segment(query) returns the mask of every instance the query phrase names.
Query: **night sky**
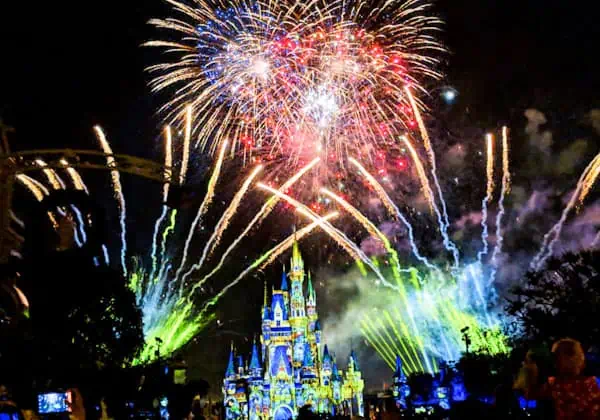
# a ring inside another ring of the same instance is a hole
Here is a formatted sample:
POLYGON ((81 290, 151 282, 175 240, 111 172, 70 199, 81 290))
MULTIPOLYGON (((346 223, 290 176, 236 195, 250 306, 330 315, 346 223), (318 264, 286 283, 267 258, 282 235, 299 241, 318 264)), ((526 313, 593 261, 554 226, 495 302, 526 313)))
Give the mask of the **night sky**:
MULTIPOLYGON (((162 99, 150 95, 144 68, 158 61, 157 52, 139 46, 153 36, 153 29, 145 23, 152 17, 163 17, 169 14, 169 8, 159 0, 107 0, 98 2, 2 2, 0 9, 0 116, 17 130, 12 149, 63 147, 96 148, 91 128, 96 123, 105 128, 116 151, 152 158, 158 157, 160 119, 155 113, 162 99)), ((466 115, 473 125, 494 127, 506 121, 523 123, 523 110, 533 106, 553 116, 554 120, 569 119, 594 107, 600 107, 600 74, 596 63, 600 30, 596 15, 583 4, 554 0, 437 0, 435 10, 446 22, 443 38, 450 51, 445 64, 447 79, 439 84, 454 86, 460 94, 454 112, 466 115)), ((202 347, 193 349, 205 375, 218 375, 222 370, 226 355, 202 347)), ((241 317, 252 318, 253 329, 259 327, 254 323, 259 301, 240 307, 238 303, 235 316, 225 315, 226 320, 241 317)), ((255 294, 257 300, 263 286, 257 285, 255 294)))

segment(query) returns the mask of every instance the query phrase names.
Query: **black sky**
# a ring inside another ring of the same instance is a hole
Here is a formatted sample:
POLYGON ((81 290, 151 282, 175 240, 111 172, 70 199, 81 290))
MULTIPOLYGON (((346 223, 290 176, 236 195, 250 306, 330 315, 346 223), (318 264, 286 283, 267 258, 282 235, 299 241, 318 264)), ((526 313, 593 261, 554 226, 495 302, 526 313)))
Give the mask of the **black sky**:
MULTIPOLYGON (((156 52, 139 46, 153 36, 153 29, 146 24, 149 18, 167 16, 170 10, 159 0, 105 0, 98 2, 38 2, 2 1, 0 7, 0 115, 18 131, 12 149, 51 147, 96 147, 91 129, 94 124, 101 124, 110 136, 114 149, 124 153, 155 157, 156 137, 160 121, 155 112, 160 102, 149 93, 144 68, 156 62, 156 52)), ((447 81, 440 83, 454 85, 460 94, 456 109, 467 110, 474 124, 495 126, 500 122, 521 117, 525 108, 534 106, 559 118, 570 118, 600 105, 600 73, 596 64, 600 39, 597 13, 585 6, 586 2, 571 2, 550 0, 437 0, 435 10, 446 22, 443 38, 451 52, 447 59, 447 81)), ((238 306, 239 317, 249 316, 243 311, 255 310, 238 306)), ((218 357, 203 355, 216 363, 222 359, 218 357)), ((210 372, 219 374, 221 366, 213 367, 210 372)))

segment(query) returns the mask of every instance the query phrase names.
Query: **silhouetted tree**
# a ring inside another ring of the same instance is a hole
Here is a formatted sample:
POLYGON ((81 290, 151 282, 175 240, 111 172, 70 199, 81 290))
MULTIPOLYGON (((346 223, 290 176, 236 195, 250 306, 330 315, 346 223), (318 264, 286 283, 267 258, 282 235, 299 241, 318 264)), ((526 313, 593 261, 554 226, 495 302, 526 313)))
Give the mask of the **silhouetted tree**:
POLYGON ((562 337, 573 337, 588 346, 600 344, 600 326, 596 321, 600 313, 600 252, 584 252, 579 254, 566 254, 559 258, 551 258, 543 269, 537 272, 531 271, 526 274, 521 284, 512 290, 513 295, 506 309, 508 313, 516 318, 524 339, 540 342, 551 342, 562 337))

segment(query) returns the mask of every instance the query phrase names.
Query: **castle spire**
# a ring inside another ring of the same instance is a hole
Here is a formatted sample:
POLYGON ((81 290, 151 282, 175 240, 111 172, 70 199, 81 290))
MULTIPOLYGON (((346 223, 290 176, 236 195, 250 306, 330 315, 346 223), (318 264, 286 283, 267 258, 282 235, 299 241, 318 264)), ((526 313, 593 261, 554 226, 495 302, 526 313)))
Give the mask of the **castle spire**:
POLYGON ((311 275, 311 273, 309 270, 308 275, 308 299, 313 301, 317 300, 315 298, 315 291, 313 287, 311 275))
POLYGON ((256 339, 254 339, 251 358, 250 367, 251 370, 257 370, 261 369, 256 342, 256 339))
POLYGON ((303 271, 304 267, 303 259, 302 258, 296 238, 294 238, 294 239, 291 262, 291 271, 294 272, 299 271, 303 271))
POLYGON ((265 279, 264 286, 264 297, 263 308, 266 308, 268 304, 267 299, 268 301, 268 295, 267 282, 265 279))
POLYGON ((285 271, 285 267, 284 265, 282 273, 281 288, 282 291, 287 291, 289 290, 287 282, 287 276, 285 271))
POLYGON ((404 379, 404 373, 402 369, 402 361, 399 355, 397 355, 396 360, 396 367, 395 372, 393 376, 395 378, 402 379, 400 380, 404 379))
POLYGON ((229 360, 226 372, 226 376, 228 377, 233 376, 235 375, 234 360, 234 351, 233 342, 231 342, 231 346, 229 360))

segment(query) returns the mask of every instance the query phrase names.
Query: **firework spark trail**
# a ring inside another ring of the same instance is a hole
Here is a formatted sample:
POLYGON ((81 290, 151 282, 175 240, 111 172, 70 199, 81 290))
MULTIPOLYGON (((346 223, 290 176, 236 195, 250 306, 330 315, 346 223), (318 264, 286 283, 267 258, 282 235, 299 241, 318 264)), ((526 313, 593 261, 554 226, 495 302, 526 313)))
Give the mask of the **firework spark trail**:
POLYGON ((503 151, 502 160, 503 173, 501 191, 499 202, 499 210, 496 219, 496 243, 492 254, 491 261, 492 270, 490 274, 490 278, 489 285, 494 284, 498 267, 498 257, 502 251, 504 238, 502 228, 502 221, 505 214, 505 210, 504 201, 506 196, 510 191, 511 180, 509 154, 508 128, 506 126, 502 128, 502 147, 503 151))
MULTIPOLYGON (((54 189, 55 190, 64 190, 66 187, 64 182, 58 175, 55 170, 48 168, 46 162, 40 159, 36 159, 36 164, 42 168, 42 171, 54 189)), ((78 247, 81 247, 87 241, 87 237, 85 230, 84 220, 80 211, 75 205, 70 205, 77 218, 79 228, 74 230, 74 239, 78 247)), ((61 209, 60 212, 63 216, 64 214, 61 209)))
POLYGON ((168 199, 169 188, 172 181, 172 141, 171 130, 169 126, 166 126, 164 130, 165 144, 165 182, 163 185, 163 205, 161 214, 155 223, 154 231, 153 235, 151 259, 152 259, 152 268, 150 278, 154 278, 157 265, 157 248, 158 234, 160 227, 166 216, 168 211, 168 207, 166 203, 168 199))
POLYGON ((487 182, 486 195, 482 202, 482 218, 481 222, 482 232, 481 238, 483 246, 482 250, 478 252, 477 259, 480 264, 482 260, 482 257, 488 253, 488 226, 487 222, 488 216, 488 203, 492 200, 494 188, 494 179, 493 181, 494 173, 494 138, 492 134, 488 134, 486 137, 487 151, 487 162, 486 166, 487 182))
POLYGON ((170 213, 170 219, 169 226, 163 231, 161 243, 161 256, 165 257, 166 255, 166 245, 169 235, 174 231, 176 223, 177 210, 176 209, 172 209, 170 213))
MULTIPOLYGON (((44 199, 45 196, 49 195, 48 189, 42 184, 33 178, 23 174, 16 175, 18 181, 22 183, 25 187, 29 189, 36 199, 40 202, 44 199)), ((54 228, 58 228, 58 223, 54 215, 51 211, 48 211, 47 214, 54 228)))
MULTIPOLYGON (((338 216, 338 212, 334 212, 322 217, 324 218, 318 217, 312 223, 297 231, 280 243, 268 251, 254 262, 235 279, 224 288, 214 297, 205 304, 200 314, 206 313, 209 307, 214 306, 223 295, 243 279, 248 273, 257 268, 264 269, 264 267, 275 260, 280 255, 291 247, 295 241, 299 241, 305 236, 311 233, 317 226, 321 226, 329 220, 338 216)), ((192 298, 193 288, 188 297, 188 301, 192 298)))
POLYGON ((418 176, 421 182, 423 193, 428 202, 431 211, 435 212, 442 237, 442 239, 447 250, 451 251, 455 259, 455 263, 454 268, 457 269, 459 261, 458 258, 458 251, 454 243, 450 239, 447 233, 447 216, 443 216, 436 203, 430 183, 421 160, 419 157, 417 152, 409 140, 406 136, 402 136, 401 138, 411 155, 412 159, 415 164, 418 176))
POLYGON ((278 196, 293 206, 296 207, 297 211, 313 221, 319 221, 319 226, 331 237, 358 263, 363 263, 370 267, 383 284, 398 291, 397 287, 388 282, 379 270, 360 248, 343 233, 326 221, 322 220, 319 215, 315 213, 306 206, 288 195, 264 184, 259 183, 258 186, 278 196))
POLYGON ((430 211, 437 213, 438 220, 440 227, 443 225, 443 221, 441 221, 441 215, 438 209, 433 196, 433 192, 430 185, 429 180, 424 168, 423 164, 420 159, 417 152, 409 140, 407 136, 403 135, 401 139, 409 151, 416 168, 417 174, 422 186, 422 191, 429 205, 430 211))
POLYGON ((291 235, 281 243, 278 248, 274 251, 262 262, 258 268, 259 272, 263 270, 269 265, 273 263, 279 256, 293 245, 293 242, 301 239, 313 231, 315 227, 319 226, 320 220, 322 219, 323 222, 327 222, 339 216, 339 212, 333 212, 328 214, 318 220, 311 223, 305 227, 296 232, 296 235, 291 235))
POLYGON ((61 159, 60 162, 65 168, 74 185, 77 190, 83 191, 87 194, 89 194, 87 187, 81 176, 77 170, 71 167, 66 159, 61 159))
POLYGON ((44 196, 49 194, 49 191, 41 184, 34 179, 24 174, 20 174, 16 176, 17 180, 23 184, 27 188, 28 188, 38 201, 41 202, 44 198, 44 196))
POLYGON ((459 263, 459 252, 455 244, 450 239, 448 233, 449 225, 450 225, 448 216, 447 207, 439 182, 437 175, 437 166, 435 154, 429 136, 428 132, 421 115, 418 106, 409 86, 404 87, 420 131, 421 136, 427 153, 429 157, 431 168, 431 172, 437 192, 442 208, 443 223, 440 226, 444 245, 446 249, 452 253, 454 260, 454 267, 458 269, 459 263))
POLYGON ((110 260, 108 250, 106 246, 106 245, 103 244, 102 247, 103 254, 105 262, 105 264, 108 266, 110 264, 110 260))
POLYGON ((36 159, 35 162, 39 167, 43 168, 42 171, 48 180, 48 181, 52 186, 55 190, 65 189, 65 185, 58 175, 53 169, 47 168, 47 163, 40 159, 36 159))
POLYGON ((576 188, 562 214, 559 220, 544 237, 542 245, 536 256, 532 260, 530 264, 530 268, 537 271, 541 268, 548 258, 552 256, 554 245, 558 240, 562 231, 563 226, 570 213, 580 200, 582 196, 582 192, 587 188, 589 189, 596 179, 600 165, 600 154, 598 154, 585 169, 579 179, 576 188))
POLYGON ((430 263, 427 258, 421 255, 415 242, 413 227, 408 221, 388 195, 383 188, 367 170, 354 158, 349 158, 350 163, 354 164, 358 168, 360 172, 368 181, 375 190, 385 206, 391 214, 399 218, 407 229, 409 238, 409 242, 413 253, 417 259, 430 269, 435 271, 439 271, 438 267, 430 263))
POLYGON ((183 275, 181 284, 184 285, 187 278, 195 271, 199 270, 203 265, 208 255, 212 253, 214 249, 219 243, 222 235, 229 225, 231 219, 236 213, 242 200, 247 192, 251 184, 263 168, 263 165, 258 165, 246 179, 241 187, 235 195, 230 204, 216 225, 213 233, 206 243, 200 260, 195 264, 183 275))
MULTIPOLYGON (((243 231, 229 247, 223 253, 219 262, 211 272, 206 275, 194 285, 194 290, 202 285, 222 268, 226 259, 229 255, 254 226, 261 223, 271 212, 279 202, 281 198, 274 196, 269 198, 243 231)), ((316 158, 287 180, 279 189, 279 191, 285 191, 293 186, 297 181, 320 161, 320 158, 316 158)))
POLYGON ((87 242, 87 236, 85 232, 85 226, 83 216, 81 212, 75 205, 70 205, 75 214, 77 218, 79 226, 79 230, 75 229, 75 240, 78 246, 80 247, 87 242))
POLYGON ((200 220, 207 210, 213 199, 215 192, 215 187, 219 178, 225 153, 227 146, 227 142, 224 142, 214 168, 213 172, 209 181, 205 197, 199 208, 196 216, 191 225, 184 247, 182 260, 175 274, 175 279, 178 280, 182 272, 187 261, 190 244, 198 226, 200 220))
POLYGON ((113 168, 111 171, 111 177, 112 183, 119 209, 120 215, 119 219, 121 228, 121 264, 123 272, 126 278, 128 275, 128 271, 126 261, 127 244, 126 237, 126 205, 121 183, 119 171, 116 168, 116 163, 112 149, 109 144, 103 131, 100 126, 95 126, 94 130, 104 153, 105 153, 107 165, 109 168, 113 168))
POLYGON ((578 201, 578 206, 582 206, 585 200, 595 183, 597 178, 600 173, 600 161, 597 161, 591 168, 587 175, 583 180, 581 193, 579 194, 578 201))
MULTIPOLYGON (((184 184, 189 162, 189 158, 191 134, 192 114, 192 106, 188 105, 185 109, 185 127, 184 140, 182 160, 181 166, 180 177, 179 181, 182 186, 184 184)), ((170 142, 170 130, 169 132, 169 144, 170 142)))

